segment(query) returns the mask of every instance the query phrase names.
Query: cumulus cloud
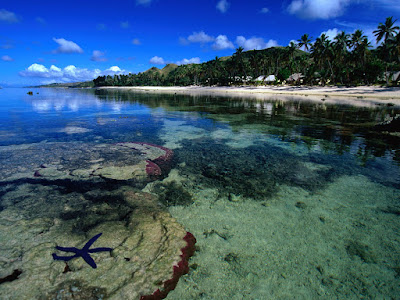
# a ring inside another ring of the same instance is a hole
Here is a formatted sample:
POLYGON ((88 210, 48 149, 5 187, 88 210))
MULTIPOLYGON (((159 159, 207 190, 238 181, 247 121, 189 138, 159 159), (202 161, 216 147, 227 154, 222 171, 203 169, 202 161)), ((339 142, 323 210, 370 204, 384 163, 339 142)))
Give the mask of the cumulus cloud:
POLYGON ((126 29, 130 27, 130 23, 127 21, 123 22, 120 22, 120 27, 124 29, 126 29))
POLYGON ((215 38, 206 34, 204 31, 199 31, 201 32, 193 32, 193 34, 188 37, 187 40, 192 43, 206 43, 211 42, 215 40, 215 38))
POLYGON ((203 31, 198 31, 200 32, 194 32, 186 38, 180 38, 180 43, 184 45, 187 45, 193 43, 199 43, 203 45, 208 43, 212 43, 211 47, 214 50, 234 49, 235 48, 233 44, 228 38, 226 35, 218 35, 216 38, 207 34, 203 31))
POLYGON ((230 3, 226 0, 220 0, 217 4, 216 6, 217 10, 218 10, 222 13, 224 13, 229 9, 230 5, 230 3))
POLYGON ((14 59, 7 55, 5 55, 0 58, 4 61, 5 61, 9 62, 14 60, 14 59))
POLYGON ((322 32, 320 36, 323 34, 325 34, 328 38, 330 41, 334 41, 335 38, 339 32, 340 31, 336 28, 332 28, 334 29, 330 29, 326 31, 322 32))
POLYGON ((195 64, 200 64, 200 59, 199 57, 196 57, 188 59, 185 58, 182 60, 176 62, 177 65, 195 64))
POLYGON ((219 35, 215 40, 214 44, 212 46, 213 49, 216 50, 233 49, 235 48, 232 42, 230 41, 229 40, 226 35, 219 35))
POLYGON ((66 40, 63 38, 58 38, 60 39, 54 38, 53 39, 59 46, 55 51, 54 49, 53 53, 82 53, 84 52, 79 45, 71 41, 66 40))
POLYGON ((261 9, 260 12, 263 13, 268 13, 270 10, 267 8, 265 7, 261 9))
POLYGON ((98 50, 94 50, 92 54, 91 60, 93 61, 102 62, 107 61, 107 58, 105 57, 105 53, 98 50))
POLYGON ((47 69, 44 65, 34 63, 23 71, 19 72, 19 75, 25 77, 46 78, 46 82, 52 81, 55 82, 67 82, 86 81, 91 80, 99 76, 104 75, 109 75, 122 74, 127 72, 125 70, 121 70, 118 66, 114 66, 110 68, 103 71, 99 69, 90 70, 85 68, 78 68, 74 65, 70 65, 62 69, 54 65, 47 69))
POLYGON ((1 21, 9 23, 16 23, 20 21, 16 15, 15 13, 8 11, 4 9, 0 9, 0 21, 1 21))
POLYGON ((237 36, 236 40, 236 44, 241 47, 243 47, 245 51, 250 50, 259 50, 267 48, 274 47, 278 45, 277 41, 273 40, 272 39, 267 42, 265 42, 263 38, 253 37, 247 39, 243 36, 237 36))
POLYGON ((330 19, 342 15, 349 4, 352 0, 293 0, 289 5, 287 9, 290 14, 294 14, 300 18, 307 19, 330 19))
POLYGON ((117 75, 121 74, 126 73, 126 71, 122 69, 121 69, 117 66, 113 66, 109 68, 104 71, 103 72, 104 75, 117 75))
POLYGON ((214 37, 207 34, 203 31, 199 31, 201 32, 194 32, 186 38, 180 37, 180 43, 183 45, 188 45, 191 43, 198 43, 203 44, 211 42, 212 42, 216 39, 214 37))
POLYGON ((137 45, 141 45, 141 43, 139 39, 136 38, 132 40, 132 44, 137 45))
POLYGON ((157 64, 161 65, 166 64, 165 60, 161 57, 155 56, 151 58, 149 62, 152 64, 157 64))

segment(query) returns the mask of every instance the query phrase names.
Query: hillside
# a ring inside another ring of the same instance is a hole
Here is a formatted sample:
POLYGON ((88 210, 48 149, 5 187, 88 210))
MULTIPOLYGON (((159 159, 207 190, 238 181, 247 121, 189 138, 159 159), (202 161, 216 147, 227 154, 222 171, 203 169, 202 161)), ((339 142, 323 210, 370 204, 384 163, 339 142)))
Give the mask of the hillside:
POLYGON ((93 81, 86 81, 82 82, 64 83, 55 83, 44 85, 35 86, 31 86, 29 87, 42 88, 44 87, 49 88, 81 88, 94 87, 94 85, 93 81))

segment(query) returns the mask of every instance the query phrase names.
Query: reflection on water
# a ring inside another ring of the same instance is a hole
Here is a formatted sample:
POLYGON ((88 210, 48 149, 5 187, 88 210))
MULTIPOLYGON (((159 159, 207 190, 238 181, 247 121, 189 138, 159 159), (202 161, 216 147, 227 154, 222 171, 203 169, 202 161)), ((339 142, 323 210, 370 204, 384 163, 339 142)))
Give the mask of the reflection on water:
POLYGON ((14 241, 19 253, 8 247, 4 268, 14 268, 12 260, 26 255, 23 245, 30 245, 32 236, 40 241, 44 232, 49 232, 47 243, 63 223, 65 235, 84 235, 94 228, 107 228, 112 222, 126 230, 129 217, 125 211, 129 205, 119 196, 121 190, 136 189, 136 195, 152 193, 186 229, 194 233, 198 241, 198 251, 192 262, 191 272, 179 284, 169 299, 224 299, 329 298, 395 298, 399 293, 399 227, 400 138, 374 130, 374 125, 400 113, 400 108, 392 106, 357 107, 346 105, 330 105, 322 102, 256 100, 224 97, 145 94, 100 90, 35 89, 31 97, 23 89, 2 89, 0 93, 0 176, 0 233, 5 237, 12 233, 3 225, 17 219, 14 230, 20 230, 26 237, 14 241), (129 162, 131 152, 124 153, 129 159, 123 159, 119 150, 108 150, 107 146, 131 141, 148 143, 159 152, 174 153, 171 167, 163 168, 162 174, 147 180, 142 179, 151 165, 141 153, 133 151, 142 175, 141 182, 119 180, 132 173, 123 164, 129 162), (87 169, 70 170, 71 157, 87 158, 87 169), (115 173, 111 178, 105 165, 115 173), (118 160, 118 167, 109 165, 118 160))
POLYGON ((105 99, 111 99, 110 95, 114 95, 112 99, 135 104, 144 104, 151 108, 162 108, 167 112, 186 112, 194 112, 197 117, 216 121, 220 124, 228 124, 233 131, 237 133, 244 130, 276 137, 278 140, 294 143, 304 143, 310 149, 314 148, 329 152, 333 151, 338 154, 349 152, 360 157, 364 162, 373 157, 389 157, 400 163, 400 142, 398 138, 390 135, 383 135, 379 132, 372 130, 374 125, 394 116, 400 112, 400 108, 383 105, 372 107, 358 107, 346 105, 326 105, 322 100, 319 104, 315 102, 293 101, 257 101, 246 99, 233 99, 218 97, 203 96, 161 95, 147 94, 141 95, 124 92, 98 90, 96 94, 105 99))

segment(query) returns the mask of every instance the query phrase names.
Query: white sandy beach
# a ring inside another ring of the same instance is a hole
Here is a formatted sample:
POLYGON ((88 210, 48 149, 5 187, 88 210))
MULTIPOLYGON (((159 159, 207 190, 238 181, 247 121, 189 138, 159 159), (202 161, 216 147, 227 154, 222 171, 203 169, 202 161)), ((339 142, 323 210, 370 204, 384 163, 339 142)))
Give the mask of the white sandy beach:
POLYGON ((359 106, 365 106, 379 104, 391 104, 400 106, 400 87, 382 87, 370 86, 348 87, 332 87, 296 86, 257 86, 221 87, 203 87, 195 86, 183 87, 175 86, 171 87, 151 86, 136 86, 134 87, 102 87, 105 89, 116 89, 129 91, 155 93, 168 93, 198 95, 208 95, 238 97, 245 97, 268 100, 268 99, 291 100, 305 99, 311 101, 325 101, 328 103, 346 103, 359 106))

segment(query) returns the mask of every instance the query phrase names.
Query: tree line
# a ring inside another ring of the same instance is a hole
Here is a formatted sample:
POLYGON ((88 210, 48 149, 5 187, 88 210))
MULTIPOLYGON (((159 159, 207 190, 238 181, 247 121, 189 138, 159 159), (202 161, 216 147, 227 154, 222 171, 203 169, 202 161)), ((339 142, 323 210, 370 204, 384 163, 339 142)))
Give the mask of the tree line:
POLYGON ((400 29, 395 24, 393 17, 387 17, 384 23, 380 23, 374 33, 376 40, 379 45, 376 49, 372 49, 371 43, 368 38, 360 29, 351 34, 342 31, 331 41, 326 34, 323 34, 312 43, 312 37, 305 33, 297 42, 292 42, 286 47, 274 47, 262 50, 245 51, 242 47, 237 48, 234 54, 227 58, 217 58, 201 64, 191 64, 178 66, 170 64, 161 70, 154 67, 144 72, 134 74, 107 76, 100 76, 93 80, 94 86, 163 86, 218 85, 225 86, 229 85, 256 84, 264 83, 262 76, 269 75, 274 75, 277 80, 270 82, 273 84, 290 81, 295 84, 325 84, 348 85, 384 83, 389 84, 398 84, 399 78, 393 80, 393 74, 400 69, 400 29), (290 76, 301 72, 301 76, 290 76))

